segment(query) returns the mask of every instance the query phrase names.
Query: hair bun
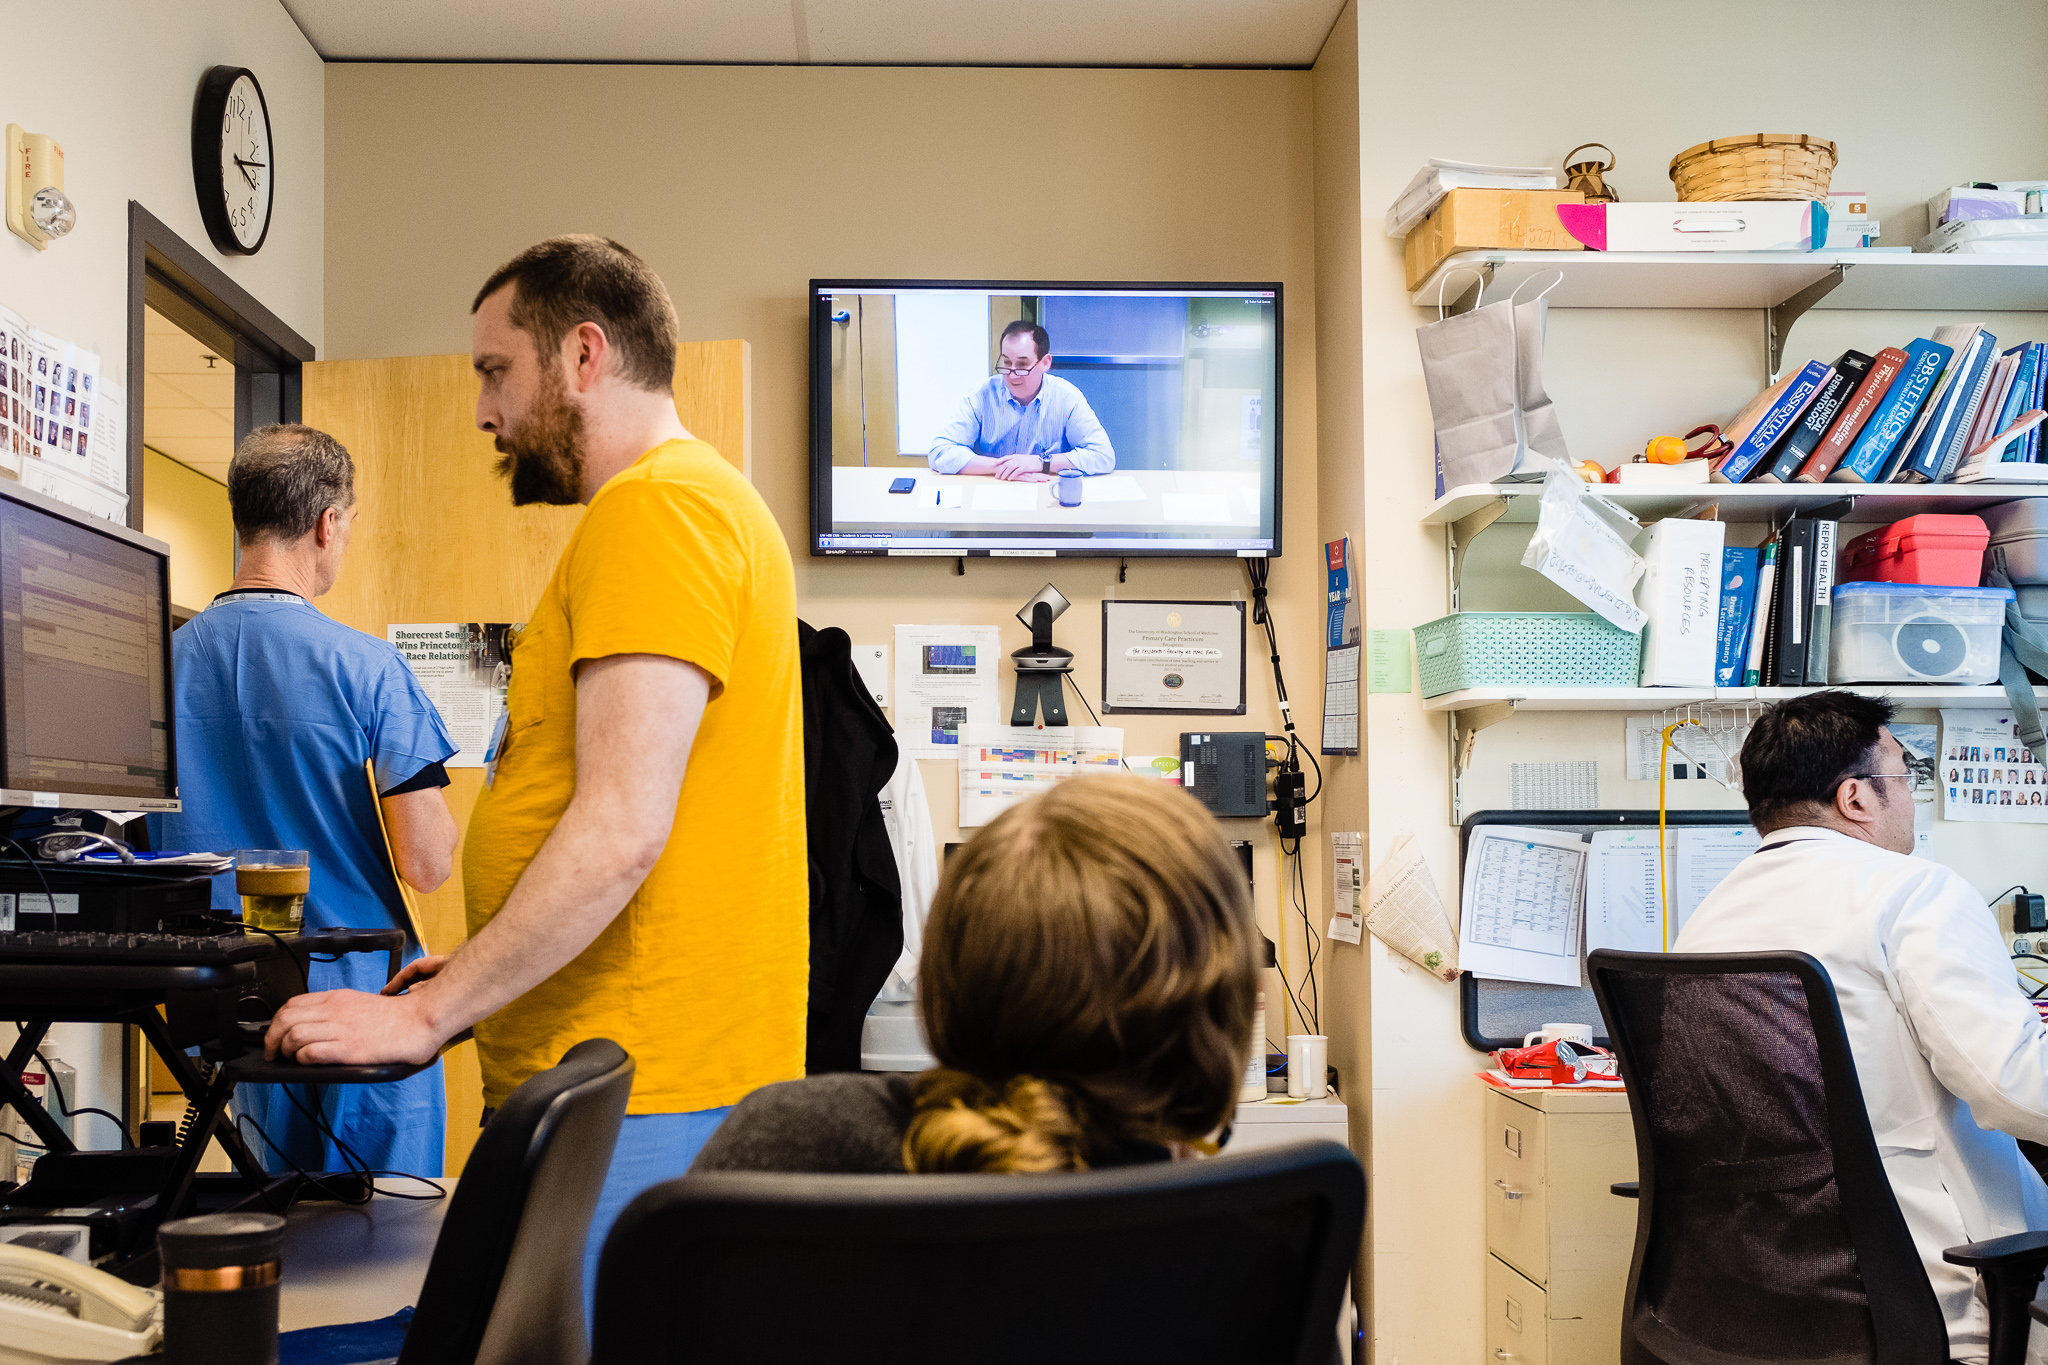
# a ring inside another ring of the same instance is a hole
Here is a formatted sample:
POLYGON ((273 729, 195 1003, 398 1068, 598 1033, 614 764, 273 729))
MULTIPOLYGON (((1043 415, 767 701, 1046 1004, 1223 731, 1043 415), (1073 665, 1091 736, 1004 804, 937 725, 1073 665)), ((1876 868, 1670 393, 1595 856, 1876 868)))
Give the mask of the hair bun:
POLYGON ((1012 1078, 1000 1089, 968 1073, 942 1068, 924 1073, 915 1084, 915 1107, 902 1144, 905 1166, 912 1172, 1040 1172, 1086 1170, 1082 1153, 1083 1127, 1072 1095, 1061 1085, 1023 1074, 1012 1078))

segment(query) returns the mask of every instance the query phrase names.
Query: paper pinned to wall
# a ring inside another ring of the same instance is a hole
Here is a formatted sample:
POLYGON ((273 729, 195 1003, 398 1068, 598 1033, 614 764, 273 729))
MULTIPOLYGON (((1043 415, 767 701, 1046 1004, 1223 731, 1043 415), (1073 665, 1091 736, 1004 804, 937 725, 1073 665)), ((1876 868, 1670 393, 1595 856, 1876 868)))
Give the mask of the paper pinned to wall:
POLYGON ((2013 720, 2009 712, 1942 710, 1937 769, 1941 778, 1942 818, 1952 821, 2019 823, 2048 823, 2048 755, 2036 753, 2015 734, 2013 720))
POLYGON ((505 710, 513 650, 510 643, 524 623, 450 622, 388 625, 387 638, 405 659, 439 713, 458 752, 444 763, 447 768, 484 768, 499 715, 505 710))
POLYGON ((1405 832, 1397 836, 1380 866, 1374 869, 1365 891, 1366 925, 1380 940, 1443 980, 1452 981, 1461 973, 1457 932, 1450 909, 1442 899, 1417 840, 1405 832))
POLYGON ((1580 946, 1587 846, 1577 835, 1547 829, 1501 825, 1474 828, 1466 852, 1457 953, 1460 965, 1478 975, 1488 978, 1583 987, 1580 946))
POLYGON ((1641 952, 1668 951, 1701 901, 1762 842, 1754 829, 1746 826, 1676 827, 1666 831, 1664 875, 1669 884, 1669 916, 1666 920, 1658 866, 1658 832, 1652 828, 1597 830, 1590 839, 1586 884, 1586 950, 1605 948, 1641 952))
POLYGON ((993 626, 936 626, 899 624, 895 628, 895 724, 898 746, 918 758, 949 758, 958 754, 961 728, 968 724, 995 724, 1002 714, 998 693, 999 630, 993 626))
POLYGON ((1334 832, 1330 833, 1332 855, 1332 914, 1328 927, 1328 938, 1338 941, 1356 944, 1361 941, 1364 927, 1364 898, 1365 872, 1362 834, 1357 832, 1334 832))
POLYGON ((986 824, 1009 807, 1048 790, 1063 780, 1090 773, 1121 773, 1124 730, 1112 727, 1019 727, 970 723, 962 728, 959 738, 959 827, 968 828, 986 824))

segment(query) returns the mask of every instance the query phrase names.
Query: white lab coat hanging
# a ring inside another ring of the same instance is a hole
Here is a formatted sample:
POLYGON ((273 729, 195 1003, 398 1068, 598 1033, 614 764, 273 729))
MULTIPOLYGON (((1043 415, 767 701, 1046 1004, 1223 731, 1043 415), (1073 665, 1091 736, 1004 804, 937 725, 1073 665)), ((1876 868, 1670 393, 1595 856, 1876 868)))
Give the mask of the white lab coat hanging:
MULTIPOLYGON (((1672 948, 1685 954, 1794 949, 1819 959, 1833 980, 1879 1153, 1948 1323, 1953 1357, 1965 1363, 1985 1361, 1989 1323, 1974 1271, 1943 1262, 1945 1248, 2048 1226, 2048 1188, 2018 1150, 2014 1137, 2048 1144, 2048 1029, 2021 987, 1991 911, 1965 879, 1939 863, 1894 853, 1823 827, 1776 830, 1698 906, 1672 948)), ((2036 1326, 2027 1359, 2042 1360, 2042 1329, 2036 1326)))

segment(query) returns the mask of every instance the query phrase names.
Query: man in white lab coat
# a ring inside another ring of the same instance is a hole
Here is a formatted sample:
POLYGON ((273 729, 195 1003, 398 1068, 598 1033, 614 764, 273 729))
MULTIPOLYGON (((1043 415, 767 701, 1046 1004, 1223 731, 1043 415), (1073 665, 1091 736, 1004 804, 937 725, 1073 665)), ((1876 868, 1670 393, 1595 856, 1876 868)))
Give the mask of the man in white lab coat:
POLYGON ((2048 1030, 2020 986, 1993 913, 1972 886, 1951 869, 1913 855, 1913 776, 1890 730, 1891 704, 1839 691, 1823 691, 1776 705, 1756 723, 1740 755, 1744 790, 1762 845, 1699 905, 1672 947, 1685 954, 1795 949, 1819 959, 1834 982, 1879 1153, 1943 1310, 1956 1361, 1985 1361, 1989 1322, 1972 1271, 1943 1262, 1944 1248, 2048 1226, 2048 1189, 2018 1149, 2014 1136, 2048 1144, 2048 1030))

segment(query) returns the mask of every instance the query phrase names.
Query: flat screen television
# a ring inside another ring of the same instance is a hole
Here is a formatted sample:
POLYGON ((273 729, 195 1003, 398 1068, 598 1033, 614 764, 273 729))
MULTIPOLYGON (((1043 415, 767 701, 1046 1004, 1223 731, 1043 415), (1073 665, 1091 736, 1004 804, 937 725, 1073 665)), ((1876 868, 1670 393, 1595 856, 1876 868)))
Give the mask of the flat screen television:
POLYGON ((1280 553, 1282 287, 1277 283, 1155 283, 813 280, 810 286, 811 432, 811 553, 815 556, 1271 556, 1280 553))

